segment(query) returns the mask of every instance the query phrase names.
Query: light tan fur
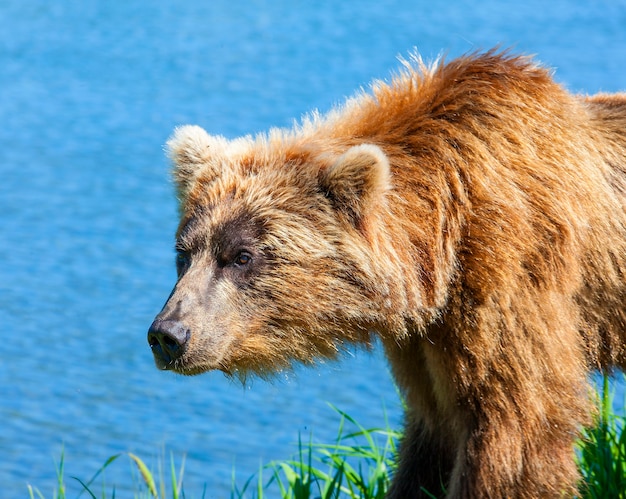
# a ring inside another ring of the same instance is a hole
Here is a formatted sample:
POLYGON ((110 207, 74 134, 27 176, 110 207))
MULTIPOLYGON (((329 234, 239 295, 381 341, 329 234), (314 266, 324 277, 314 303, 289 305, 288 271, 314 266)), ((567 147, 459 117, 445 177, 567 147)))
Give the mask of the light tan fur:
POLYGON ((626 94, 574 97, 553 81, 549 72, 529 59, 490 51, 427 67, 416 58, 389 83, 378 82, 326 116, 311 115, 299 127, 231 141, 210 135, 196 127, 180 128, 169 143, 181 205, 181 221, 177 237, 182 269, 176 288, 158 318, 188 332, 174 359, 161 365, 189 375, 216 368, 231 374, 269 374, 297 362, 312 363, 318 356, 333 357, 349 344, 369 344, 374 333, 381 339, 397 382, 407 400, 406 429, 390 499, 424 497, 423 489, 450 498, 558 497, 574 495, 578 479, 572 445, 590 413, 587 377, 592 370, 626 366, 626 94))

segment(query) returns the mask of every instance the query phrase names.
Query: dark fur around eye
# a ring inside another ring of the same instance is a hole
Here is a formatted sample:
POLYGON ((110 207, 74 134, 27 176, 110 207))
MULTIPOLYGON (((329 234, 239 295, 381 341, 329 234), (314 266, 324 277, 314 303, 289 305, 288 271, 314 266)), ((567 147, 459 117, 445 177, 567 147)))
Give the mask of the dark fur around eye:
POLYGON ((191 264, 191 258, 189 253, 181 250, 177 250, 176 255, 176 267, 178 276, 183 275, 188 269, 191 264))
POLYGON ((266 265, 266 258, 264 254, 259 251, 250 249, 251 250, 240 250, 234 253, 235 257, 230 257, 227 261, 228 263, 221 268, 219 272, 222 277, 231 281, 240 288, 254 287, 256 281, 256 277, 262 273, 266 265))

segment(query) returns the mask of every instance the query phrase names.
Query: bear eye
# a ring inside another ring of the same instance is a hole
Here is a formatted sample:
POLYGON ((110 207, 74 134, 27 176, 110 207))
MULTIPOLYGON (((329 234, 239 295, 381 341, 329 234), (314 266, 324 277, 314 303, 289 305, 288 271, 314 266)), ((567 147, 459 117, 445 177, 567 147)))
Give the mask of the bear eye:
POLYGON ((176 257, 176 263, 177 273, 180 277, 188 269, 191 263, 191 259, 189 253, 181 250, 177 250, 176 257))
POLYGON ((238 254, 236 258, 234 259, 233 264, 237 267, 243 267, 250 264, 252 262, 252 258, 251 254, 245 251, 242 251, 242 252, 238 254))

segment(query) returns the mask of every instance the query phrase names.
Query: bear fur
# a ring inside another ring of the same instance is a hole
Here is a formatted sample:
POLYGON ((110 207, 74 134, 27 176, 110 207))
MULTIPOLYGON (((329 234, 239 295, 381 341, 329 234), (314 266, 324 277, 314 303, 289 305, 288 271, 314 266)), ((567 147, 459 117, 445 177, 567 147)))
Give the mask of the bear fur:
POLYGON ((452 498, 572 497, 579 482, 572 446, 582 426, 589 423, 592 406, 587 377, 592 371, 626 367, 626 94, 574 96, 553 81, 550 72, 526 57, 493 51, 426 67, 416 56, 389 82, 379 82, 324 116, 312 114, 291 130, 273 130, 260 136, 226 140, 192 125, 178 129, 168 143, 180 202, 180 223, 176 237, 178 281, 167 303, 150 328, 149 339, 158 367, 189 375, 217 369, 234 376, 268 375, 298 362, 313 363, 317 357, 332 358, 349 346, 380 340, 407 405, 405 429, 389 499, 441 496, 452 498))

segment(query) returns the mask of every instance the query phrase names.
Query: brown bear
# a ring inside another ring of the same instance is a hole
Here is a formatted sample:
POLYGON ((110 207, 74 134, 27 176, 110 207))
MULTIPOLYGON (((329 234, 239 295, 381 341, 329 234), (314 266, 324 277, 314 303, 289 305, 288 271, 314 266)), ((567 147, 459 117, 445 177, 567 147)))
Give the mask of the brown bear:
POLYGON ((378 82, 323 117, 314 113, 290 130, 275 129, 259 136, 227 140, 193 126, 179 128, 168 143, 180 202, 180 223, 176 237, 178 282, 147 337, 158 367, 189 375, 217 369, 234 376, 267 375, 298 362, 311 363, 318 357, 333 358, 351 344, 369 344, 378 336, 407 404, 405 434, 388 498, 403 499, 439 495, 451 498, 560 497, 574 495, 579 480, 572 445, 591 412, 588 376, 594 369, 626 368, 626 94, 574 96, 553 81, 550 72, 526 57, 492 50, 425 67, 416 55, 390 82, 378 82))

